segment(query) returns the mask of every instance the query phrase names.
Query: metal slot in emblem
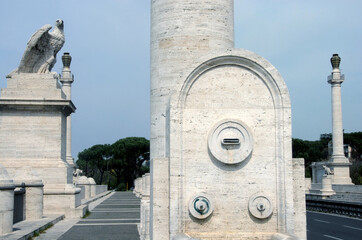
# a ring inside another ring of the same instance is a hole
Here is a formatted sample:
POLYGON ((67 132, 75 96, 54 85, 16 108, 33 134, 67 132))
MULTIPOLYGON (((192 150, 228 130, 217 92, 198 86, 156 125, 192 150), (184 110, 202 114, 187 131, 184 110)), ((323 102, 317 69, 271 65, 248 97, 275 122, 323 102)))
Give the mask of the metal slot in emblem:
POLYGON ((222 140, 222 144, 225 145, 238 145, 240 144, 240 140, 237 138, 225 138, 222 140))

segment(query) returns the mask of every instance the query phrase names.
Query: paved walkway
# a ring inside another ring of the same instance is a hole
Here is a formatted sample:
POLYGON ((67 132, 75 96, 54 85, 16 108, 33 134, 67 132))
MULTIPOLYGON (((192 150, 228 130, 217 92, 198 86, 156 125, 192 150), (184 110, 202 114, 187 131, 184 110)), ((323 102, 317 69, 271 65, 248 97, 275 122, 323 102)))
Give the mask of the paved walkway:
POLYGON ((132 192, 115 192, 110 194, 107 199, 101 199, 102 203, 95 203, 95 207, 90 206, 91 215, 84 219, 74 221, 74 219, 66 219, 60 222, 53 227, 55 229, 49 229, 46 234, 42 234, 34 240, 47 239, 72 240, 140 240, 137 228, 137 225, 140 221, 140 201, 132 192), (59 234, 60 230, 63 233, 59 234))

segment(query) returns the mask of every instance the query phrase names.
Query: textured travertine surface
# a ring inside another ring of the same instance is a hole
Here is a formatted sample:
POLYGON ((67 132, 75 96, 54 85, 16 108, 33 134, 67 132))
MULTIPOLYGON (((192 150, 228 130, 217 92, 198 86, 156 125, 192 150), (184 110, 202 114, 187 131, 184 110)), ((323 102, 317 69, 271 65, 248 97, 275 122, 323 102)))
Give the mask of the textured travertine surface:
POLYGON ((142 176, 142 188, 141 209, 141 216, 139 228, 140 238, 142 240, 148 240, 150 239, 149 234, 149 226, 150 226, 149 222, 150 218, 149 214, 150 208, 150 175, 151 174, 147 173, 146 174, 142 176))
MULTIPOLYGON (((75 110, 73 103, 67 99, 61 88, 56 74, 52 73, 46 74, 23 73, 19 74, 14 73, 7 78, 8 82, 7 88, 1 90, 0 105, 0 161, 6 168, 11 176, 18 181, 24 181, 26 185, 29 178, 29 174, 21 169, 25 166, 29 167, 29 172, 36 172, 39 179, 44 185, 44 189, 29 189, 29 193, 34 192, 34 201, 40 203, 40 199, 35 199, 37 195, 43 192, 44 196, 44 214, 55 213, 64 213, 68 214, 80 205, 79 195, 80 189, 75 188, 72 183, 72 170, 66 160, 66 127, 67 129, 66 117, 75 110)), ((38 217, 36 213, 29 212, 29 216, 38 217)), ((43 207, 34 203, 34 209, 43 207)), ((32 202, 28 202, 30 207, 32 202)))
POLYGON ((0 200, 1 198, 0 205, 0 235, 12 232, 13 228, 13 222, 14 196, 14 192, 15 186, 12 179, 11 180, 6 170, 3 166, 4 165, 0 164, 0 200))
POLYGON ((94 197, 96 194, 96 183, 94 179, 92 178, 88 178, 90 185, 90 197, 94 197))
POLYGON ((183 84, 182 73, 188 72, 187 66, 200 56, 205 54, 214 49, 224 49, 229 47, 233 47, 234 40, 233 17, 233 1, 229 0, 205 1, 183 0, 184 1, 164 0, 157 0, 152 2, 151 37, 151 143, 151 158, 165 157, 165 136, 165 121, 166 105, 169 99, 169 96, 178 86, 183 84))
POLYGON ((44 185, 37 171, 29 166, 22 166, 24 167, 17 168, 13 175, 14 181, 17 187, 22 186, 25 188, 24 205, 25 206, 24 210, 24 214, 23 216, 24 220, 35 219, 41 219, 43 216, 43 189, 44 185))
POLYGON ((305 206, 297 199, 304 194, 304 174, 301 174, 301 162, 296 160, 293 167, 291 147, 291 108, 288 90, 280 74, 268 61, 250 51, 233 49, 233 0, 203 1, 187 1, 154 0, 152 4, 151 70, 151 208, 150 239, 185 239, 189 237, 201 239, 271 239, 275 233, 297 234, 301 238, 305 238, 305 206), (219 125, 221 130, 216 133, 215 141, 207 141, 210 135, 219 125), (209 216, 193 217, 198 215, 208 214, 212 211, 209 216))
POLYGON ((163 184, 157 181, 163 181, 153 173, 157 172, 168 179, 168 163, 161 161, 168 155, 166 147, 166 112, 169 99, 171 93, 180 88, 184 81, 183 75, 198 64, 194 60, 214 49, 223 49, 229 47, 233 47, 234 40, 233 39, 234 32, 233 25, 233 0, 204 1, 184 0, 183 1, 165 0, 152 1, 151 12, 151 121, 150 148, 151 168, 155 170, 151 172, 151 189, 155 189, 151 192, 151 214, 154 218, 151 222, 151 233, 155 229, 153 238, 158 240, 167 239, 169 234, 168 222, 166 213, 168 208, 164 203, 167 192, 167 186, 153 186, 153 183, 163 184), (190 68, 190 63, 195 63, 197 64, 190 68), (161 190, 156 193, 156 189, 161 190))
POLYGON ((84 187, 84 198, 86 199, 91 197, 91 184, 89 180, 90 179, 85 176, 81 176, 76 183, 77 188, 78 186, 80 187, 84 187))
MULTIPOLYGON (((213 57, 209 56, 205 57, 209 59, 197 67, 187 78, 180 92, 170 97, 169 124, 170 139, 167 145, 170 153, 170 228, 171 236, 181 230, 193 237, 204 239, 220 239, 224 237, 247 238, 256 234, 260 239, 272 237, 272 233, 281 232, 294 233, 294 211, 305 212, 305 208, 293 209, 294 201, 293 170, 291 154, 291 129, 290 106, 288 91, 281 77, 273 66, 257 55, 244 50, 228 50, 215 52, 213 57), (236 119, 245 124, 253 137, 254 142, 251 156, 239 164, 224 164, 213 157, 208 150, 208 135, 213 126, 224 120, 236 119), (197 221, 189 216, 188 203, 197 193, 206 194, 210 197, 215 209, 212 215, 207 220, 197 221), (273 210, 271 217, 264 219, 258 219, 252 216, 248 205, 249 201, 256 194, 269 201, 273 210)), ((296 192, 304 188, 300 186, 296 192)), ((304 180, 303 174, 300 178, 304 180)))
MULTIPOLYGON (((183 134, 182 149, 185 175, 184 186, 183 194, 186 201, 199 192, 204 192, 213 197, 213 201, 216 208, 213 215, 207 223, 207 227, 203 227, 202 231, 209 232, 220 232, 220 226, 228 226, 227 231, 237 231, 244 232, 255 231, 249 227, 256 221, 249 216, 248 206, 249 198, 255 193, 262 191, 266 195, 272 195, 271 201, 275 210, 276 206, 276 187, 264 186, 266 182, 272 182, 276 179, 275 156, 275 116, 272 98, 268 89, 260 78, 250 71, 242 68, 225 66, 211 69, 200 76, 188 92, 183 113, 183 134), (252 130, 251 134, 254 139, 254 146, 251 159, 245 163, 228 166, 212 158, 206 148, 208 132, 217 123, 227 118, 239 119, 252 130), (243 221, 235 221, 235 219, 243 219, 243 221), (269 128, 268 135, 264 133, 269 128)), ((276 232, 276 216, 266 223, 259 227, 259 231, 276 232)), ((190 218, 186 223, 187 232, 200 232, 200 224, 190 218)))
POLYGON ((61 90, 61 86, 57 80, 57 76, 53 73, 46 74, 26 73, 13 73, 12 76, 7 78, 7 88, 1 89, 1 99, 54 99, 66 99, 65 93, 61 90))
POLYGON ((294 209, 294 234, 300 238, 307 239, 306 232, 306 211, 305 207, 306 203, 305 197, 306 182, 303 177, 305 173, 304 160, 303 158, 293 158, 293 181, 294 189, 293 193, 294 209))

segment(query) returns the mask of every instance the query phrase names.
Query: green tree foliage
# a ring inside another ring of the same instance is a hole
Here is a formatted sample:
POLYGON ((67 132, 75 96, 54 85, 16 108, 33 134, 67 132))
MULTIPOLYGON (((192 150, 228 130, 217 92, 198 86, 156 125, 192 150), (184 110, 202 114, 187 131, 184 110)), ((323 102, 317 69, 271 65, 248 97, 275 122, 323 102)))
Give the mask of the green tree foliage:
POLYGON ((77 164, 84 172, 88 177, 93 177, 97 183, 102 183, 104 174, 107 169, 108 164, 109 160, 112 156, 111 147, 108 143, 103 145, 99 144, 95 145, 90 148, 84 150, 78 154, 78 159, 77 164))
POLYGON ((123 190, 128 189, 133 186, 134 179, 149 171, 147 164, 149 160, 149 140, 139 137, 128 137, 117 141, 111 145, 107 144, 98 144, 84 150, 78 154, 77 164, 83 171, 86 176, 94 178, 97 184, 106 184, 111 188, 118 188, 123 190))
POLYGON ((353 133, 344 134, 344 143, 349 144, 352 148, 352 156, 350 156, 354 159, 359 158, 361 158, 362 150, 362 132, 351 132, 353 133))
POLYGON ((305 160, 305 165, 308 166, 313 162, 323 161, 327 159, 328 155, 328 141, 327 143, 320 141, 307 141, 299 139, 292 139, 293 153, 293 158, 304 158, 305 160))
MULTIPOLYGON (((328 150, 328 142, 332 140, 332 134, 321 134, 320 140, 314 141, 309 141, 298 139, 292 139, 293 153, 293 158, 305 158, 305 173, 306 177, 311 177, 310 166, 314 162, 325 161, 329 159, 328 150)), ((358 184, 362 184, 362 165, 361 161, 362 149, 362 132, 356 132, 352 133, 344 133, 344 143, 349 144, 352 148, 351 160, 352 164, 350 173, 353 183, 358 184)))
POLYGON ((348 144, 351 146, 352 150, 351 155, 351 159, 353 160, 352 165, 350 169, 350 173, 353 184, 362 185, 362 159, 361 161, 362 153, 362 132, 352 132, 354 133, 344 134, 344 143, 348 144))
POLYGON ((146 138, 132 137, 121 139, 115 142, 112 146, 113 157, 111 161, 112 171, 117 180, 117 185, 120 184, 122 179, 131 186, 133 186, 133 180, 144 173, 141 168, 144 162, 149 160, 149 142, 146 138))

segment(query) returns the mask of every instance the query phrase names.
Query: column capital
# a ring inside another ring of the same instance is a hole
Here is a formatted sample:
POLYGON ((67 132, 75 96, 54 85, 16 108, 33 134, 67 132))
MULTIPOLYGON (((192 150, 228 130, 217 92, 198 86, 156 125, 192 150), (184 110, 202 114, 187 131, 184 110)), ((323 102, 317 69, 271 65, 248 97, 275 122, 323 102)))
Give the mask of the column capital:
POLYGON ((332 71, 331 75, 328 76, 328 83, 333 85, 337 84, 341 84, 344 80, 344 75, 341 74, 339 66, 340 66, 341 58, 337 55, 339 54, 333 54, 333 55, 330 60, 332 67, 333 70, 332 71))
MULTIPOLYGON (((74 77, 72 74, 72 77, 67 77, 69 78, 61 76, 59 80, 62 84, 63 86, 66 85, 71 85, 74 81, 74 77)), ((64 75, 64 72, 63 73, 64 75)))
POLYGON ((328 76, 328 83, 332 85, 340 84, 343 83, 344 79, 344 75, 340 73, 339 68, 337 73, 337 70, 336 72, 332 72, 332 74, 328 76))
POLYGON ((64 84, 69 85, 71 85, 74 81, 74 75, 72 75, 70 68, 70 66, 72 58, 69 53, 70 52, 64 52, 63 56, 62 57, 63 67, 62 74, 60 78, 60 82, 64 85, 64 84))

